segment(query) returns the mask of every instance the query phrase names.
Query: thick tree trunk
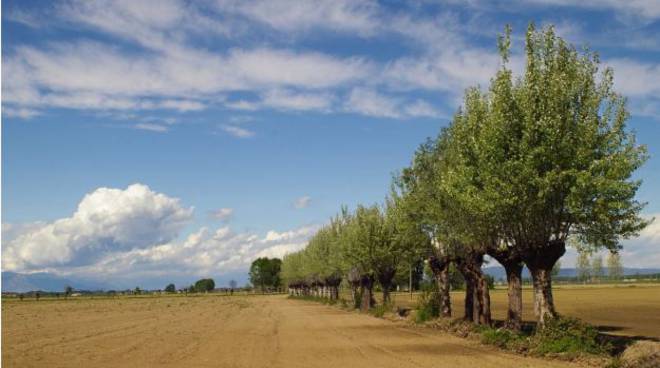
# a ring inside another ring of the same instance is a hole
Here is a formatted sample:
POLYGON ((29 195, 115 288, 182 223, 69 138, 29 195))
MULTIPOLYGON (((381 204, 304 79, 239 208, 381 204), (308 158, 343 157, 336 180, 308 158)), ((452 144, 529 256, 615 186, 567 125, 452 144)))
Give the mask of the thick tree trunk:
POLYGON ((521 330, 522 326, 522 311, 523 307, 522 300, 522 264, 519 263, 514 265, 505 266, 505 270, 507 275, 508 291, 508 308, 506 326, 510 329, 517 331, 521 330))
POLYGON ((451 303, 450 294, 449 271, 449 265, 450 263, 448 257, 438 257, 432 256, 429 260, 429 265, 433 273, 437 285, 438 291, 437 297, 440 308, 440 316, 445 317, 451 317, 451 303))
POLYGON ((390 303, 390 292, 392 281, 396 273, 396 268, 389 268, 380 271, 378 275, 378 280, 382 288, 383 298, 383 304, 390 303))
POLYGON ((458 258, 457 265, 459 270, 464 276, 466 284, 465 313, 464 319, 478 324, 491 325, 490 297, 486 278, 481 270, 481 266, 483 262, 483 253, 474 252, 468 254, 463 258, 458 258))
POLYGON ((534 292, 534 312, 537 320, 538 326, 542 328, 548 320, 556 317, 557 313, 554 304, 552 293, 551 273, 552 269, 556 262, 565 252, 565 242, 557 240, 549 242, 546 246, 537 248, 531 248, 524 254, 523 258, 532 276, 534 292))
POLYGON ((494 247, 488 251, 489 255, 494 258, 504 267, 507 276, 508 292, 508 304, 507 319, 505 323, 506 327, 516 331, 520 331, 522 326, 522 274, 523 264, 521 256, 512 248, 505 248, 503 249, 494 247))
POLYGON ((366 275, 361 278, 362 297, 361 302, 361 311, 368 312, 372 308, 375 303, 373 296, 373 289, 374 279, 372 275, 366 275))
POLYGON ((479 296, 480 312, 479 324, 490 326, 492 322, 490 303, 490 298, 487 279, 484 276, 480 269, 479 270, 480 275, 479 282, 479 288, 478 292, 479 296))
POLYGON ((391 285, 387 284, 388 285, 381 285, 382 287, 383 300, 383 304, 389 304, 391 301, 390 293, 390 289, 391 285))
POLYGON ((551 276, 551 270, 543 269, 534 269, 530 271, 532 275, 534 291, 534 312, 538 323, 542 328, 548 320, 557 316, 552 295, 551 276))

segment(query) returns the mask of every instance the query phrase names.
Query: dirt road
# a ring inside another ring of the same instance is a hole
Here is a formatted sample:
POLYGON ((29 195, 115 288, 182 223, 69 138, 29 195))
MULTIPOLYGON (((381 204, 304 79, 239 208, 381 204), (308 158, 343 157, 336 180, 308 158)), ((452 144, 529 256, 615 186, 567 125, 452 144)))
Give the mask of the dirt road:
POLYGON ((286 299, 281 296, 253 297, 160 297, 125 299, 22 302, 4 302, 2 308, 2 362, 5 367, 294 367, 563 367, 568 363, 526 358, 498 351, 455 337, 436 332, 398 327, 391 322, 314 303, 286 299))

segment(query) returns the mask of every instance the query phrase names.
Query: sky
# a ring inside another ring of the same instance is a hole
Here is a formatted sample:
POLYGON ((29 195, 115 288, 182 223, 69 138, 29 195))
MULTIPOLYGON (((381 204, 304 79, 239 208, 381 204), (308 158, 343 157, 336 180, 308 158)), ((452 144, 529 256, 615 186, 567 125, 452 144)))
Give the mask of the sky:
MULTIPOLYGON (((428 137, 435 137, 460 105, 465 87, 485 87, 500 64, 495 41, 507 23, 513 27, 512 65, 515 72, 522 71, 524 31, 530 21, 539 26, 554 25, 558 34, 577 46, 598 51, 603 65, 614 68, 616 90, 628 97, 629 128, 636 131, 639 143, 647 145, 651 158, 634 176, 644 181, 637 198, 648 203, 643 214, 651 218, 660 212, 660 3, 656 1, 581 0, 443 1, 380 2, 364 0, 148 1, 2 1, 2 271, 39 272, 111 282, 122 286, 163 287, 166 280, 185 282, 212 275, 221 286, 233 278, 245 279, 249 263, 258 256, 280 256, 303 247, 310 236, 344 205, 380 203, 389 191, 392 175, 409 163, 416 148, 428 137)), ((626 267, 660 267, 660 225, 656 220, 636 239, 624 241, 623 261, 626 267)), ((561 262, 564 267, 574 267, 576 253, 570 250, 561 262)))

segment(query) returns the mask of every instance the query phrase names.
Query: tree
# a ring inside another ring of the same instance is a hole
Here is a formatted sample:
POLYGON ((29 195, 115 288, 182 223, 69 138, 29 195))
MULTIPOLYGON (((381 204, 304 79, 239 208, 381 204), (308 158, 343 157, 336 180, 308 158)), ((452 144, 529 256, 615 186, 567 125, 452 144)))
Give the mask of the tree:
POLYGON ((141 287, 136 286, 134 290, 134 294, 136 295, 140 295, 142 291, 140 288, 141 287))
POLYGON ((578 280, 586 283, 586 282, 590 280, 591 274, 590 253, 583 249, 578 249, 578 257, 576 262, 577 276, 578 280))
POLYGON ((208 292, 214 290, 215 286, 215 283, 213 279, 209 278, 208 278, 197 280, 193 287, 195 291, 200 292, 208 292))
POLYGON ((607 261, 608 275, 611 280, 622 280, 624 272, 623 266, 619 252, 610 252, 607 261))
POLYGON ((232 292, 235 288, 236 290, 237 285, 237 281, 232 279, 229 283, 230 289, 232 289, 232 292))
POLYGON ((604 274, 603 269, 603 260, 601 255, 595 255, 592 259, 591 270, 591 274, 594 281, 596 281, 600 282, 604 274))
POLYGON ((539 32, 530 24, 526 36, 526 68, 521 78, 515 80, 508 64, 510 43, 509 28, 499 42, 503 65, 493 79, 488 94, 473 88, 466 93, 465 107, 456 114, 450 128, 456 163, 444 179, 449 193, 456 194, 458 207, 475 225, 471 238, 482 241, 492 238, 490 244, 508 248, 526 264, 532 276, 534 291, 534 311, 540 326, 556 315, 552 294, 551 271, 557 260, 565 253, 567 237, 575 236, 599 248, 618 249, 620 240, 636 235, 648 223, 639 215, 643 205, 634 198, 640 182, 631 179, 631 175, 647 158, 645 148, 636 144, 633 134, 626 130, 627 111, 624 98, 613 91, 613 72, 606 68, 599 76, 599 58, 590 52, 581 53, 556 35, 551 27, 539 32))
POLYGON ((172 293, 176 292, 176 288, 174 284, 172 283, 171 283, 167 285, 164 290, 168 293, 172 293))
POLYGON ((280 285, 281 260, 277 258, 270 259, 266 257, 259 258, 252 262, 249 273, 250 281, 255 287, 259 287, 263 293, 268 288, 278 288, 280 285))
POLYGON ((65 285, 64 295, 65 293, 65 298, 67 298, 72 294, 73 290, 73 288, 71 286, 67 285, 66 287, 65 285))

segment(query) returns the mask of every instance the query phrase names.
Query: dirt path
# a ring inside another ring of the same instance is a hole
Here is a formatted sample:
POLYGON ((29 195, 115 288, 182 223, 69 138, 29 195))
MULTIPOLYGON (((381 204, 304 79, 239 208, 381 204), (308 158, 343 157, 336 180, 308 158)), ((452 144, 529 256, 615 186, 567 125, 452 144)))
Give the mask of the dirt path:
POLYGON ((526 358, 501 352, 455 337, 431 331, 420 331, 396 326, 390 322, 313 303, 289 300, 279 297, 186 297, 132 299, 2 303, 2 364, 7 367, 302 367, 561 367, 567 363, 526 358))

